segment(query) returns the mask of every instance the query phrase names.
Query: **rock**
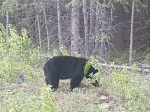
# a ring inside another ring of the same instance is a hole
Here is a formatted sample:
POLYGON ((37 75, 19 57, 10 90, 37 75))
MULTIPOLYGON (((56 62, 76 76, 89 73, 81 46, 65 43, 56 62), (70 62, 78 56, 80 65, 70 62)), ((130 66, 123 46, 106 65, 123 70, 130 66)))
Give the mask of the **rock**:
POLYGON ((102 103, 101 106, 103 109, 109 109, 110 108, 110 104, 108 103, 102 103))
POLYGON ((102 95, 100 97, 101 100, 107 100, 108 98, 108 96, 102 95))

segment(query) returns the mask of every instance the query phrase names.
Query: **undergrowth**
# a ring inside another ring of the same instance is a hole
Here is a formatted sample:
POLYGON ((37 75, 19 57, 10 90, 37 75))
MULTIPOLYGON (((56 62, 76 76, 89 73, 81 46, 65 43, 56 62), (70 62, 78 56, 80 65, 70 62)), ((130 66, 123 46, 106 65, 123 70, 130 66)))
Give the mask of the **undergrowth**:
POLYGON ((150 102, 150 82, 149 76, 143 76, 138 73, 137 72, 125 69, 121 70, 116 69, 116 70, 113 71, 111 76, 107 77, 101 79, 102 83, 103 86, 101 88, 109 95, 111 99, 116 100, 118 100, 118 102, 113 101, 112 107, 113 107, 115 111, 122 111, 126 112, 130 111, 135 112, 146 112, 150 110, 149 106, 150 102), (117 108, 116 105, 119 105, 117 108))
POLYGON ((32 44, 30 39, 29 39, 27 35, 28 35, 26 29, 22 29, 20 34, 19 36, 17 32, 12 26, 8 27, 10 28, 10 32, 8 41, 6 43, 5 38, 5 30, 2 24, 0 24, 0 30, 1 28, 0 35, 0 82, 8 82, 13 81, 16 77, 16 76, 21 74, 28 75, 32 75, 32 71, 34 71, 34 66, 39 60, 39 56, 41 53, 41 51, 32 44))
POLYGON ((38 90, 38 86, 28 85, 20 86, 12 84, 10 85, 6 85, 6 88, 2 91, 0 99, 1 98, 0 108, 0 112, 38 112, 56 112, 56 107, 54 101, 54 97, 52 93, 51 88, 49 86, 45 86, 45 85, 38 90))
MULTIPOLYGON (((34 46, 31 42, 27 35, 27 32, 24 28, 19 35, 15 29, 10 25, 10 30, 9 39, 7 43, 5 40, 5 29, 1 23, 0 26, 0 86, 0 112, 46 112, 89 112, 87 111, 94 112, 146 112, 150 111, 150 76, 143 73, 139 73, 135 71, 124 69, 118 69, 116 68, 109 70, 109 75, 105 73, 107 70, 104 71, 97 60, 91 55, 90 60, 85 67, 85 74, 88 69, 90 64, 100 71, 95 75, 94 79, 98 80, 100 84, 100 87, 96 88, 91 85, 92 80, 89 81, 85 79, 82 82, 81 87, 76 89, 72 92, 69 92, 68 87, 70 82, 68 81, 64 82, 62 81, 58 90, 54 92, 51 91, 50 87, 45 85, 43 86, 44 82, 43 65, 39 66, 40 56, 38 56, 42 54, 41 50, 34 46), (16 76, 22 74, 25 76, 25 82, 21 84, 16 83, 16 76), (105 101, 101 99, 101 96, 106 96, 108 97, 105 101), (108 108, 103 107, 103 103, 107 104, 108 108)), ((55 50, 48 55, 51 57, 59 55, 60 53, 63 55, 69 55, 69 54, 63 45, 59 50, 60 51, 55 50)), ((149 54, 147 54, 145 59, 145 63, 149 63, 149 54)), ((77 53, 74 54, 78 57, 82 56, 77 53)), ((118 61, 119 64, 119 58, 118 61)))

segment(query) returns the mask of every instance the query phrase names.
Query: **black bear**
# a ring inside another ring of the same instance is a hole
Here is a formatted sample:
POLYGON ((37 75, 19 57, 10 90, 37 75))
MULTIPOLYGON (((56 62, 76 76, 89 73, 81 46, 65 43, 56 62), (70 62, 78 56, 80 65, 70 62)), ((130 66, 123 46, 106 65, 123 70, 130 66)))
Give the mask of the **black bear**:
MULTIPOLYGON (((54 57, 48 60, 45 64, 44 69, 44 73, 46 77, 45 80, 47 85, 50 84, 54 90, 58 88, 59 80, 60 79, 71 79, 70 86, 70 88, 71 90, 79 86, 82 79, 83 79, 84 75, 84 67, 86 63, 88 60, 84 58, 81 58, 69 56, 58 56, 54 57)), ((92 78, 90 74, 91 73, 95 74, 96 72, 97 74, 98 70, 94 68, 90 65, 90 66, 85 76, 87 78, 92 78)), ((91 83, 95 86, 98 86, 98 82, 96 80, 95 83, 91 83)))

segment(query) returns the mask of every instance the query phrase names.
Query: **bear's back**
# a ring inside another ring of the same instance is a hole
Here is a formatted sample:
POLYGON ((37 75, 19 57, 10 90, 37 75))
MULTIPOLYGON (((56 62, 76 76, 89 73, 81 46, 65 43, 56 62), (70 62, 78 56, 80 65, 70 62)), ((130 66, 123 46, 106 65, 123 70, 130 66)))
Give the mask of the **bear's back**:
POLYGON ((68 69, 66 68, 73 69, 78 68, 78 66, 84 66, 87 60, 85 58, 81 58, 69 56, 59 56, 51 58, 51 60, 53 64, 56 68, 61 68, 66 69, 64 68, 68 69))
POLYGON ((69 56, 57 56, 52 58, 46 62, 45 66, 48 66, 51 71, 55 71, 59 74, 61 74, 60 77, 62 79, 71 78, 75 72, 79 72, 80 70, 83 71, 84 69, 85 64, 87 60, 85 58, 81 58, 69 56))

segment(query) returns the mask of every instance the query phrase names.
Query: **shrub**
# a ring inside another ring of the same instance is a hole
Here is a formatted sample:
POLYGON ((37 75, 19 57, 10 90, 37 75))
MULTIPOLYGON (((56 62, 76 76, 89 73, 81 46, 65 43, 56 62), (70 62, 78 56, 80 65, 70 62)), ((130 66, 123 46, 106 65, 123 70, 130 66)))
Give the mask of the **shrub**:
POLYGON ((54 97, 52 93, 52 91, 50 85, 46 86, 46 84, 45 84, 42 89, 42 95, 41 93, 42 99, 41 105, 42 107, 42 111, 45 112, 56 112, 56 107, 55 107, 53 99, 54 97))
POLYGON ((17 74, 29 74, 29 71, 33 71, 32 70, 33 67, 31 65, 37 62, 39 58, 38 55, 40 54, 40 50, 35 47, 32 43, 30 39, 28 37, 27 30, 22 28, 20 36, 17 32, 11 25, 10 28, 10 32, 8 42, 5 41, 5 30, 2 24, 0 24, 0 30, 1 28, 0 35, 0 81, 10 81, 15 78, 17 74))

